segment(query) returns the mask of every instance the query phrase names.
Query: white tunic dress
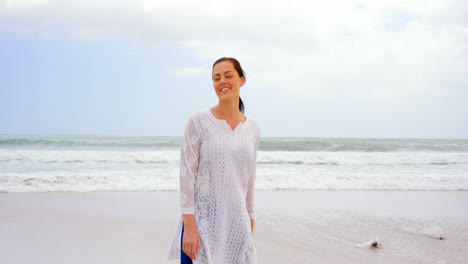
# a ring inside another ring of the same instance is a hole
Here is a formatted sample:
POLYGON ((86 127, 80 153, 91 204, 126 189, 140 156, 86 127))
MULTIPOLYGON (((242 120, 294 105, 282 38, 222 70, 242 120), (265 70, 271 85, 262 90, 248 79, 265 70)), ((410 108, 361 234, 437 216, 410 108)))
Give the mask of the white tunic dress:
POLYGON ((253 200, 254 184, 256 173, 256 158, 259 144, 260 134, 259 125, 253 120, 248 117, 244 123, 240 122, 233 131, 230 125, 224 120, 216 119, 210 109, 192 114, 187 122, 181 147, 180 168, 180 193, 181 215, 175 231, 169 254, 169 259, 175 259, 180 258, 180 243, 183 220, 183 214, 194 214, 196 226, 200 239, 200 249, 193 264, 229 264, 258 263, 251 229, 250 219, 254 219, 254 207, 253 200))

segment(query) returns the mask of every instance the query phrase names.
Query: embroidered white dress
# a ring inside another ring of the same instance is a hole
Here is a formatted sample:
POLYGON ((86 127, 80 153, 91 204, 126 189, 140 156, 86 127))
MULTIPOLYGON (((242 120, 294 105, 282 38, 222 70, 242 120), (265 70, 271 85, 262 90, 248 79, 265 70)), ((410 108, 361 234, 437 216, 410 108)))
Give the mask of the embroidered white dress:
POLYGON ((191 114, 186 126, 181 146, 180 169, 180 195, 181 213, 169 252, 169 259, 180 259, 180 243, 183 220, 183 214, 194 214, 196 226, 200 239, 200 249, 193 264, 231 264, 258 263, 251 228, 250 219, 254 219, 254 184, 256 173, 256 158, 259 144, 260 132, 258 124, 253 120, 247 117, 246 122, 240 122, 234 130, 230 126, 225 120, 215 118, 210 109, 191 114))

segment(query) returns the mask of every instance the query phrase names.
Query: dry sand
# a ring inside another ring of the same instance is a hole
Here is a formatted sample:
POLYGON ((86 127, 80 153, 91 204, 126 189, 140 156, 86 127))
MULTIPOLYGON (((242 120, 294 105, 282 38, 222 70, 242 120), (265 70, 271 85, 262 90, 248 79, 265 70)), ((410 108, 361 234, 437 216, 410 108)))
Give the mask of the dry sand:
MULTIPOLYGON (((257 217, 255 235, 259 263, 460 263, 467 263, 468 253, 468 192, 406 191, 256 191, 257 217), (382 248, 377 249, 369 246, 376 237, 382 248)), ((98 263, 168 263, 167 258, 168 249, 179 214, 177 192, 111 192, 57 193, 0 193, 0 263, 45 263, 49 264, 98 263)))

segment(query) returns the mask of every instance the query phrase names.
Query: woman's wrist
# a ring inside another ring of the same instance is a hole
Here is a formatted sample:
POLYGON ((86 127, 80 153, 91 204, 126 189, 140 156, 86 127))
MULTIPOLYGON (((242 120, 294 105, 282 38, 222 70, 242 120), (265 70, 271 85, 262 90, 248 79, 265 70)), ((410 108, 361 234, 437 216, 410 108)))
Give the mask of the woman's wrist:
POLYGON ((186 214, 188 215, 183 215, 184 223, 184 229, 189 230, 191 230, 196 229, 195 220, 195 218, 193 214, 186 214))

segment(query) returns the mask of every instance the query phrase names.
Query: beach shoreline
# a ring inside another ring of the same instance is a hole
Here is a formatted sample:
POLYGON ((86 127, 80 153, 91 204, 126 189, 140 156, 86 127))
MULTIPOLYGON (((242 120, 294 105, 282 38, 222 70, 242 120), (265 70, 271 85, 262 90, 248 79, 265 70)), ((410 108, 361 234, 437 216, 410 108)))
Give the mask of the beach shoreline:
MULTIPOLYGON (((259 263, 463 263, 468 255, 468 201, 468 191, 354 191, 350 190, 322 191, 285 191, 256 191, 256 228, 254 234, 259 263), (369 245, 375 240, 382 244, 382 248, 374 248, 369 245)), ((0 233, 4 238, 0 243, 0 253, 3 263, 168 263, 167 254, 179 215, 178 192, 170 191, 150 192, 51 192, 29 193, 0 193, 0 233)))

